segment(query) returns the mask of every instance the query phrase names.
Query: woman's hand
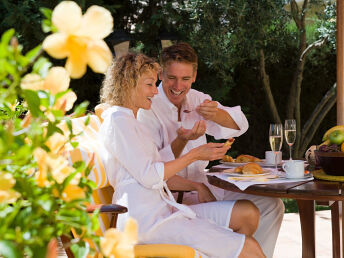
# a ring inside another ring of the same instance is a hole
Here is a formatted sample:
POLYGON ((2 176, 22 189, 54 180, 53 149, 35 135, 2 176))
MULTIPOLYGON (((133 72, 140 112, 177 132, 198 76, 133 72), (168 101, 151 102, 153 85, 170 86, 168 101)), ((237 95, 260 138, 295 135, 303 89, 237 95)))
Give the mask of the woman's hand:
POLYGON ((192 129, 186 129, 182 127, 180 127, 177 131, 178 138, 184 141, 193 140, 197 139, 201 136, 205 134, 206 128, 206 124, 204 120, 196 121, 192 129))
POLYGON ((223 143, 214 143, 210 142, 212 143, 208 143, 195 148, 192 151, 195 153, 197 161, 198 160, 205 160, 210 161, 215 160, 222 159, 225 154, 231 146, 226 145, 223 143))
POLYGON ((201 183, 200 183, 197 188, 198 195, 198 199, 200 203, 202 203, 216 201, 216 199, 209 189, 205 184, 201 183))

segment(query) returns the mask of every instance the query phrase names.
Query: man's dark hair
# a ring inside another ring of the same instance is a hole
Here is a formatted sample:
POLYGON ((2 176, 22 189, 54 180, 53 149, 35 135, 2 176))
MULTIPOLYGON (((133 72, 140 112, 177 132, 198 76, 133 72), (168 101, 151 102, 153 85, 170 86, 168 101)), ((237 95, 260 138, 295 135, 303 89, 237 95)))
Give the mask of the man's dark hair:
POLYGON ((187 63, 192 64, 195 71, 197 70, 198 60, 198 59, 197 55, 195 51, 188 43, 183 42, 175 44, 169 47, 164 48, 161 53, 160 60, 160 64, 164 67, 170 63, 171 62, 176 62, 187 63))

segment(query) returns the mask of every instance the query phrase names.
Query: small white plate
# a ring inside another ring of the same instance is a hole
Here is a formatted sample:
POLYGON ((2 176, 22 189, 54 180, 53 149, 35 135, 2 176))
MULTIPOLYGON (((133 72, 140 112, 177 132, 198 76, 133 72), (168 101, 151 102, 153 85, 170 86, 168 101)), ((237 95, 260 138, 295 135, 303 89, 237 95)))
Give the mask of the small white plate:
MULTIPOLYGON (((249 163, 253 163, 251 162, 238 163, 234 162, 226 162, 222 160, 220 160, 220 163, 226 165, 233 167, 243 166, 249 163)), ((259 164, 262 162, 256 162, 255 163, 259 164)))
POLYGON ((305 177, 298 177, 296 178, 292 177, 288 177, 284 176, 285 179, 302 179, 307 178, 305 179, 310 178, 314 176, 310 173, 305 175, 303 176, 305 177))
POLYGON ((234 168, 231 169, 227 169, 222 171, 224 173, 229 176, 238 177, 255 177, 266 176, 271 174, 271 171, 267 169, 262 171, 264 172, 260 174, 243 174, 238 172, 234 172, 234 168))
MULTIPOLYGON (((264 158, 262 161, 258 163, 260 166, 265 167, 275 167, 275 164, 273 163, 274 164, 266 163, 264 158)), ((282 166, 282 163, 278 163, 277 166, 280 167, 282 166)))

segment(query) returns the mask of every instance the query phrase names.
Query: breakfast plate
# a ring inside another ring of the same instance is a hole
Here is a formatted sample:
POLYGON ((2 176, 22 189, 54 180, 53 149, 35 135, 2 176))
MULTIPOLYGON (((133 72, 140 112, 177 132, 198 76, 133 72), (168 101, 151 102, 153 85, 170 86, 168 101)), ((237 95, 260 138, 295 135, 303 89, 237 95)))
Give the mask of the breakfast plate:
POLYGON ((234 172, 234 168, 230 168, 232 169, 227 169, 223 171, 222 172, 229 176, 240 177, 257 177, 271 175, 271 171, 267 169, 263 170, 263 173, 257 174, 243 174, 239 172, 234 172))
MULTIPOLYGON (((220 160, 220 163, 224 165, 231 166, 229 167, 234 167, 243 166, 249 163, 253 163, 251 162, 238 163, 234 162, 226 162, 222 160, 220 160)), ((271 164, 265 163, 265 160, 262 160, 258 162, 253 162, 258 164, 262 167, 266 167, 271 168, 275 167, 275 164, 271 164)), ((276 165, 279 167, 283 166, 282 165, 282 163, 276 165)))
MULTIPOLYGON (((227 162, 220 160, 220 163, 228 166, 234 167, 243 166, 251 162, 238 163, 234 162, 227 162)), ((258 164, 261 162, 257 162, 258 164)))
MULTIPOLYGON (((262 159, 262 161, 258 163, 261 167, 275 167, 275 164, 267 163, 266 163, 265 159, 262 159)), ((277 166, 280 167, 282 166, 282 163, 278 163, 277 166)))

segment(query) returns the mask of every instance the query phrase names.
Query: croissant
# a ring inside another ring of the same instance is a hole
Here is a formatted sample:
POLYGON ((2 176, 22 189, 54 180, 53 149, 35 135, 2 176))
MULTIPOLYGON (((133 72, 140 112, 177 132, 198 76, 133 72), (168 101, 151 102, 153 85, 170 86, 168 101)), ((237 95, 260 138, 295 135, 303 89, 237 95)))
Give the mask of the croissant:
POLYGON ((244 166, 239 166, 235 168, 234 171, 234 172, 238 173, 242 173, 243 167, 244 166))
POLYGON ((242 154, 243 155, 239 155, 236 159, 237 164, 238 163, 253 162, 258 162, 262 161, 260 159, 250 155, 242 154))
POLYGON ((228 155, 224 155, 223 159, 221 159, 225 162, 235 162, 235 161, 232 157, 228 155))
POLYGON ((263 169, 262 168, 259 164, 255 163, 249 163, 245 165, 242 168, 242 173, 245 174, 261 174, 263 173, 263 169))

